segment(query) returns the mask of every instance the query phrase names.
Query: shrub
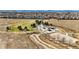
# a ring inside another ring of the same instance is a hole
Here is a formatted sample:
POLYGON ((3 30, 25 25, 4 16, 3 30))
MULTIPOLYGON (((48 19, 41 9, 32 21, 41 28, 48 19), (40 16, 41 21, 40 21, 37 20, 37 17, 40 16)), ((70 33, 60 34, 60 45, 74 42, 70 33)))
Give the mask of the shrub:
POLYGON ((23 31, 22 26, 18 26, 17 28, 22 31, 22 29, 23 31))
POLYGON ((34 23, 30 25, 34 28, 36 27, 36 24, 34 23))

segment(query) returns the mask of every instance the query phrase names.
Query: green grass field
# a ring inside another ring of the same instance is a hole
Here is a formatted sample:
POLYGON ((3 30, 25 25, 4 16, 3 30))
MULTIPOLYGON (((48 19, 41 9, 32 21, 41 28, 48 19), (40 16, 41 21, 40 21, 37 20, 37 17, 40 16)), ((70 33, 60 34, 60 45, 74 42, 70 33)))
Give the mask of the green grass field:
POLYGON ((9 23, 11 27, 12 30, 9 30, 13 32, 20 31, 17 27, 20 26, 22 26, 23 29, 26 25, 29 30, 30 31, 34 31, 34 28, 31 27, 31 24, 35 23, 35 20, 30 20, 32 19, 26 20, 28 19, 24 20, 26 19, 18 19, 20 20, 12 19, 14 20, 10 20, 9 23))

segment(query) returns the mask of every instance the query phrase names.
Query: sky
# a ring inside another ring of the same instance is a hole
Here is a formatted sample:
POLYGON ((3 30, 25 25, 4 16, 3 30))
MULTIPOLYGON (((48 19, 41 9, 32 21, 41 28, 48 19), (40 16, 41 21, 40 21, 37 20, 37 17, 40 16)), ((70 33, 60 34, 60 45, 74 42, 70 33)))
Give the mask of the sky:
POLYGON ((79 10, 0 10, 0 12, 79 12, 79 10))
POLYGON ((79 10, 15 10, 18 12, 79 12, 79 10))

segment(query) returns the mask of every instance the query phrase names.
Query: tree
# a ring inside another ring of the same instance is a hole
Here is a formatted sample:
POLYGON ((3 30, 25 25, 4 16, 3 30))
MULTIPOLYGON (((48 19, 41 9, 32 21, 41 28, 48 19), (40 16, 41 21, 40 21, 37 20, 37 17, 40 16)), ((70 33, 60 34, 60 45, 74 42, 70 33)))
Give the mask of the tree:
POLYGON ((29 31, 29 30, 26 25, 24 28, 25 31, 29 31))
POLYGON ((50 23, 46 22, 43 24, 48 26, 49 24, 50 23))
POLYGON ((37 25, 41 24, 41 21, 39 20, 34 21, 37 23, 35 24, 39 24, 37 25))
POLYGON ((49 25, 52 26, 51 22, 49 25))
POLYGON ((34 28, 36 27, 36 24, 34 23, 30 25, 34 28))
POLYGON ((12 29, 10 28, 12 27, 7 26, 6 29, 7 31, 12 29))
POLYGON ((18 26, 17 28, 22 31, 23 30, 21 26, 18 26))

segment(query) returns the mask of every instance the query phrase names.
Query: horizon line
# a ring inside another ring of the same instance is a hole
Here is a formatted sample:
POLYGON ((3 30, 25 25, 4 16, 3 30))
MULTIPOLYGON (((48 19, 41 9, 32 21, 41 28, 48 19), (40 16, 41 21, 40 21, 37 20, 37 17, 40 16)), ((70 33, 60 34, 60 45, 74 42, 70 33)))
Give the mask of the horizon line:
POLYGON ((16 12, 79 12, 79 10, 16 10, 16 12))
POLYGON ((79 10, 0 10, 0 12, 79 12, 79 10))

